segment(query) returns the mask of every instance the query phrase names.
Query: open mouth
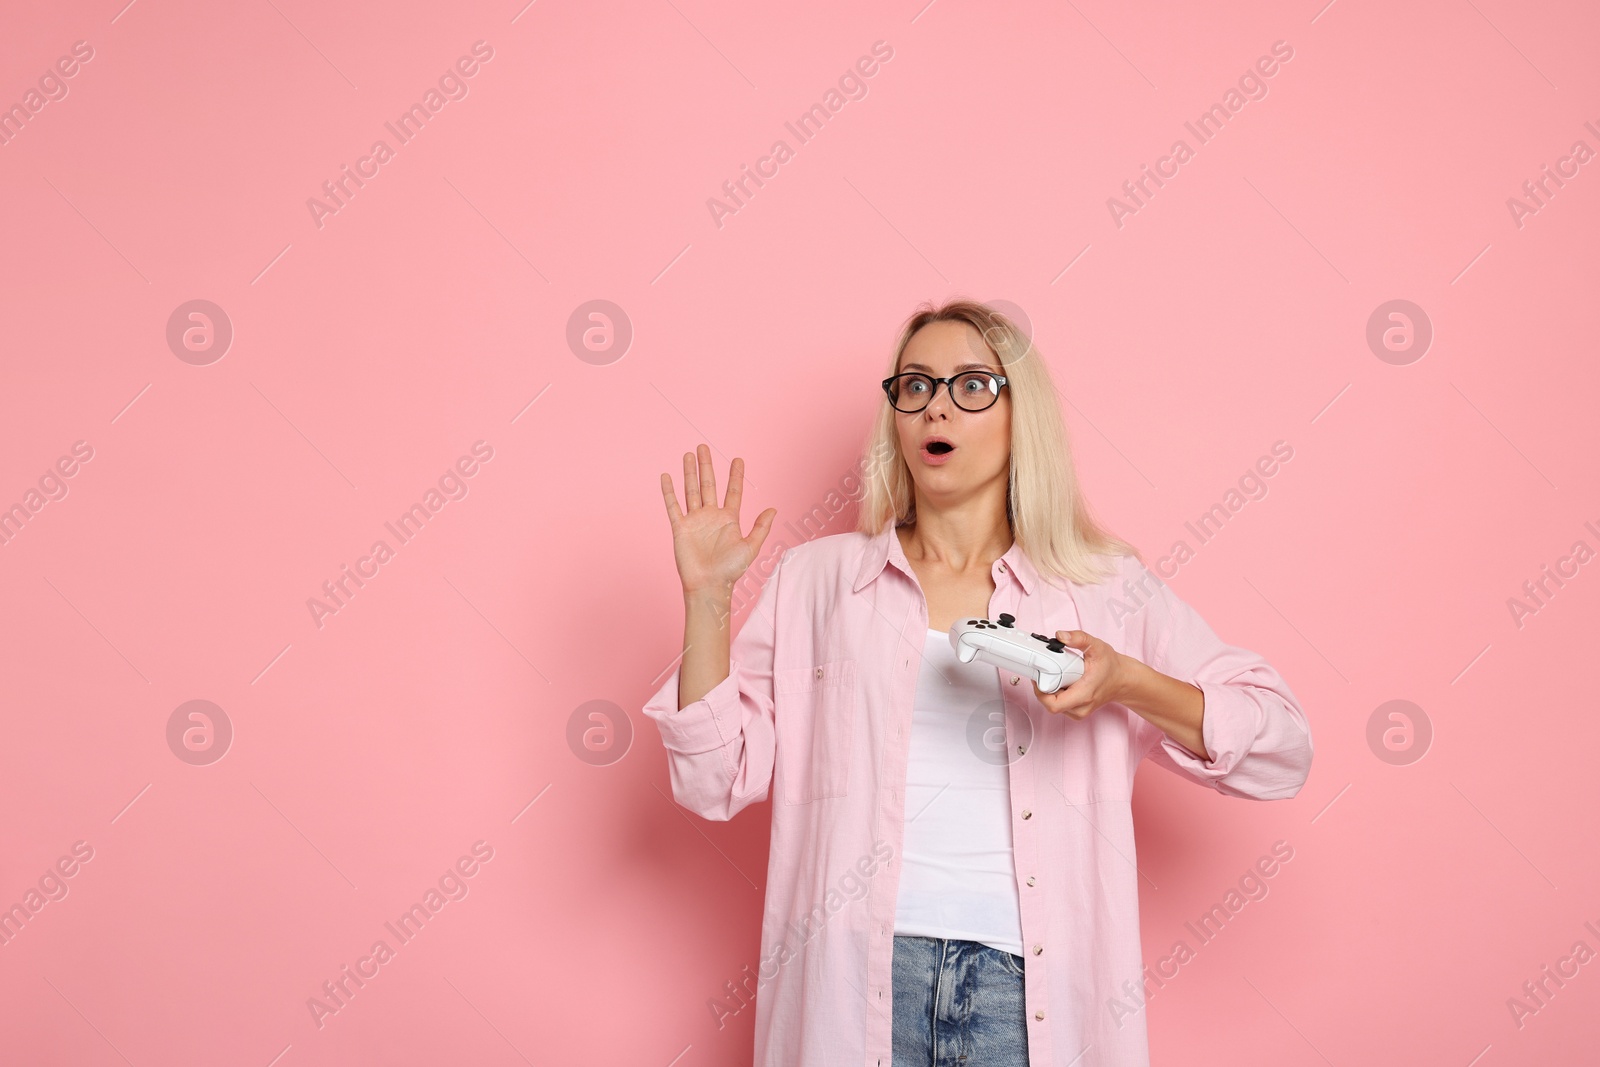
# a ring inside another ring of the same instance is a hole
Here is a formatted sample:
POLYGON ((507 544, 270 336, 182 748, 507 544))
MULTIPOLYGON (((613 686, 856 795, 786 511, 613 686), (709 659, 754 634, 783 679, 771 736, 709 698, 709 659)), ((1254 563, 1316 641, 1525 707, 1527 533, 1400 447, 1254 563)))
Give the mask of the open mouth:
POLYGON ((935 455, 942 455, 954 451, 954 446, 947 442, 939 441, 934 441, 926 446, 926 451, 935 455))

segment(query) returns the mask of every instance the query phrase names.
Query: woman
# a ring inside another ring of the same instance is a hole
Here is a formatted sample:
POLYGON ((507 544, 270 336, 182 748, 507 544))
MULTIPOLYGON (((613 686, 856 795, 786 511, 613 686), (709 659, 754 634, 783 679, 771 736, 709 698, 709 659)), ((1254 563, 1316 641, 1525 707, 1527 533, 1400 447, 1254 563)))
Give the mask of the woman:
POLYGON ((777 511, 768 508, 740 535, 743 460, 734 457, 720 507, 708 448, 684 456, 684 512, 669 474, 661 480, 686 607, 683 660, 643 709, 661 730, 676 801, 706 818, 722 820, 774 794, 761 956, 743 986, 709 1003, 720 1024, 754 998, 757 1067, 818 1064, 1127 1067, 1149 1063, 1143 1005, 1161 979, 1142 969, 1130 788, 1142 758, 1236 798, 1292 798, 1305 781, 1313 752, 1307 720, 1287 685, 1259 655, 1226 644, 1121 542, 1095 524, 1077 486, 1053 385, 1036 348, 1002 315, 984 304, 959 301, 918 309, 902 329, 867 455, 891 457, 868 467, 858 529, 787 547, 736 638, 729 639, 733 587, 760 551, 777 511), (1083 678, 1050 695, 1011 671, 955 658, 947 632, 958 620, 1005 615, 1023 632, 1051 634, 1083 655, 1083 678))

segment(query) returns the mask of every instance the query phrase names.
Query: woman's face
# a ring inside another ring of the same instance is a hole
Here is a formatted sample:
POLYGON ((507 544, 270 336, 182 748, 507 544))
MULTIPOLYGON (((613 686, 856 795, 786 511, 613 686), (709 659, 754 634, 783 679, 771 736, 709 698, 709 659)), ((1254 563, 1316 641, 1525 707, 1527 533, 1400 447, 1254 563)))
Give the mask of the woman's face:
MULTIPOLYGON (((998 400, 983 411, 968 411, 953 403, 947 383, 939 385, 927 407, 917 413, 894 412, 898 439, 920 497, 937 507, 957 505, 998 480, 1003 502, 1009 473, 1011 430, 1011 402, 1009 386, 1001 387, 998 400), (926 445, 930 438, 942 438, 955 447, 943 455, 928 452, 926 445)), ((920 371, 936 378, 950 377, 966 370, 981 369, 1004 375, 1002 366, 972 325, 963 321, 940 320, 925 325, 914 334, 903 351, 898 372, 920 371)))

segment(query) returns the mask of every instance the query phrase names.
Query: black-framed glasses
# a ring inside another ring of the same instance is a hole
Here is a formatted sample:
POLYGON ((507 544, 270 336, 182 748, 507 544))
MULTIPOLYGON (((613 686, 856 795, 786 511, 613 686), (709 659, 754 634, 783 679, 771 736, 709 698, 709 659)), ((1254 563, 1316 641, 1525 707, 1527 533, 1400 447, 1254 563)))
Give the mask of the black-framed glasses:
POLYGON ((1005 376, 985 371, 968 371, 951 377, 937 378, 918 372, 903 373, 884 379, 881 384, 894 408, 902 413, 915 413, 924 410, 931 401, 940 384, 945 384, 950 396, 957 406, 967 411, 981 411, 993 405, 998 399, 1000 388, 1007 385, 1008 380, 1005 376))

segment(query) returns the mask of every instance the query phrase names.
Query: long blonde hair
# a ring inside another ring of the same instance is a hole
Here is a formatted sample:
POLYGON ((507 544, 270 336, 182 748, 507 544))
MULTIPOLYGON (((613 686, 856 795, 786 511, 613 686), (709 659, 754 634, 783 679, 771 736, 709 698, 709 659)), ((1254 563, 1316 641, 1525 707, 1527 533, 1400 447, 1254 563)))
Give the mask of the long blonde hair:
MULTIPOLYGON (((1007 315, 985 303, 957 298, 936 307, 931 301, 919 306, 903 325, 887 373, 897 374, 904 351, 914 333, 933 321, 960 321, 971 325, 998 360, 1008 380, 1012 408, 1007 517, 1013 537, 1042 576, 1093 585, 1115 573, 1098 555, 1131 555, 1142 560, 1135 546, 1114 536, 1096 521, 1079 485, 1052 378, 1035 344, 1007 315)), ((858 531, 877 536, 891 519, 899 526, 916 522, 914 484, 895 429, 895 411, 885 397, 868 439, 864 459, 864 491, 858 511, 858 531)))

